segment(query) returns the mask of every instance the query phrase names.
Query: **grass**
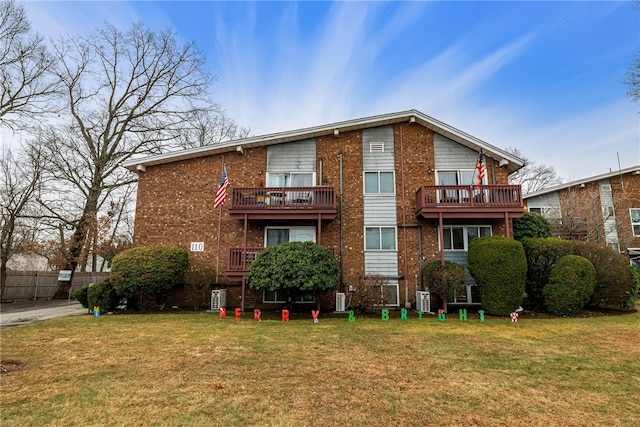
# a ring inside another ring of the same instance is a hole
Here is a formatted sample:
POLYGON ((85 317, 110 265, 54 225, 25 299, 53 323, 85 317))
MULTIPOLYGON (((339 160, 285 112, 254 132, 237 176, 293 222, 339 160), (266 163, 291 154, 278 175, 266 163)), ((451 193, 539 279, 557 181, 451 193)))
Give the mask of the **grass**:
POLYGON ((1 376, 1 406, 0 423, 3 427, 33 425, 43 426, 112 425, 122 426, 251 425, 280 426, 468 425, 487 426, 504 425, 623 426, 637 424, 640 414, 640 314, 552 319, 522 317, 516 325, 505 319, 487 317, 485 324, 471 314, 467 323, 450 316, 444 323, 431 316, 419 321, 413 312, 407 322, 394 317, 386 323, 377 318, 359 318, 352 324, 345 318, 320 317, 318 325, 309 318, 283 323, 273 319, 255 323, 246 312, 240 322, 206 313, 72 317, 1 330, 1 361, 7 372, 1 376))

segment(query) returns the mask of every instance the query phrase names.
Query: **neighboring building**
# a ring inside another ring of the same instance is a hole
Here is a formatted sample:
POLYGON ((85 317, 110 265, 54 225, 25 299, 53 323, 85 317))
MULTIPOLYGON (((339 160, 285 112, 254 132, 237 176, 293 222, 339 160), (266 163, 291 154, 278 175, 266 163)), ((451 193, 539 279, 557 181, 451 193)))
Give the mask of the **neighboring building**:
POLYGON ((7 262, 7 269, 15 271, 47 271, 49 267, 48 258, 42 255, 35 253, 27 253, 19 252, 12 255, 7 262))
POLYGON ((576 240, 586 240, 611 247, 619 252, 627 253, 633 263, 640 268, 640 165, 563 184, 525 195, 525 203, 529 211, 541 214, 552 222, 554 236, 576 240))
MULTIPOLYGON (((227 282, 227 300, 230 307, 276 307, 284 301, 276 292, 256 293, 245 286, 244 278, 250 264, 264 247, 284 242, 312 240, 330 249, 339 261, 341 272, 338 291, 345 292, 367 274, 381 274, 389 281, 383 288, 392 306, 405 306, 415 301, 416 290, 423 290, 421 268, 426 262, 445 259, 465 263, 468 242, 477 236, 496 235, 512 236, 512 220, 524 213, 520 185, 508 185, 508 175, 523 166, 523 160, 461 131, 414 110, 406 111, 274 134, 154 156, 127 162, 124 166, 138 174, 138 189, 134 239, 134 245, 173 244, 191 248, 190 262, 217 268, 222 282, 227 282), (229 179, 226 202, 220 210, 212 208, 224 163, 229 179), (479 152, 484 158, 482 184, 477 183, 479 152)), ((452 303, 470 304, 479 302, 471 281, 466 293, 452 303)), ((323 307, 333 306, 333 292, 318 296, 323 307)))

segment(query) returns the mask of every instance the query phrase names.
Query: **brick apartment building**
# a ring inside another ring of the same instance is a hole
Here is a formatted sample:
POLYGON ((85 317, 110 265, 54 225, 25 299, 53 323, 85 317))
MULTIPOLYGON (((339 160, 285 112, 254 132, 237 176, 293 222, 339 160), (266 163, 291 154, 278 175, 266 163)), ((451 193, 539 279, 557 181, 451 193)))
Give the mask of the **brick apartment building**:
MULTIPOLYGON (((134 239, 136 245, 171 244, 191 249, 190 263, 218 269, 220 286, 227 288, 227 306, 244 308, 278 308, 285 301, 275 292, 260 293, 249 289, 244 280, 249 265, 264 247, 282 242, 311 240, 330 249, 338 260, 341 273, 336 292, 345 292, 367 274, 382 274, 388 282, 382 287, 392 306, 403 307, 415 303, 417 290, 423 290, 421 267, 429 261, 446 259, 465 264, 468 241, 478 236, 495 235, 512 236, 512 219, 522 216, 524 208, 520 185, 508 185, 508 175, 523 166, 523 160, 416 110, 411 110, 190 149, 129 161, 124 166, 139 175, 134 239), (225 205, 214 210, 214 200, 224 164, 229 182, 225 205), (482 151, 484 178, 478 183, 478 161, 482 151)), ((471 280, 467 290, 452 303, 471 304, 479 302, 471 280)), ((315 296, 324 308, 334 307, 335 292, 315 296)))
POLYGON ((607 245, 620 252, 627 254, 636 267, 640 267, 640 165, 578 180, 524 195, 525 203, 529 211, 541 214, 551 221, 553 228, 553 234, 559 237, 576 240, 587 240, 602 245, 607 245))

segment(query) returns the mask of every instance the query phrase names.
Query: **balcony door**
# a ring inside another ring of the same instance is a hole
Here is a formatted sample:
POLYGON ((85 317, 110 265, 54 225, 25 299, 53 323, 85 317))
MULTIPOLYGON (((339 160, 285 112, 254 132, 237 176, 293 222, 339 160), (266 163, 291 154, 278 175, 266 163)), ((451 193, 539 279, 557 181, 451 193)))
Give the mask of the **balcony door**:
MULTIPOLYGON (((288 187, 310 187, 314 186, 314 182, 315 172, 268 173, 267 174, 267 187, 277 188, 288 187)), ((288 202, 311 202, 312 193, 308 191, 296 190, 298 191, 285 191, 284 194, 280 191, 274 190, 269 193, 273 203, 288 202)))
MULTIPOLYGON (((475 170, 470 170, 440 171, 437 171, 437 179, 438 185, 447 186, 469 186, 474 184, 475 174, 475 170)), ((446 189, 446 190, 439 192, 439 202, 466 202, 469 198, 469 193, 467 189, 446 189)))

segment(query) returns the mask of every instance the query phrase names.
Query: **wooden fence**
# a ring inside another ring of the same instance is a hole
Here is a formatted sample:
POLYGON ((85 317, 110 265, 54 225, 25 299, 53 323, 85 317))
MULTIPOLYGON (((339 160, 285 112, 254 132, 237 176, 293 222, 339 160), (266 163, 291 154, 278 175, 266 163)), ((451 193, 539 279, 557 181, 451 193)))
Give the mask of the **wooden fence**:
MULTIPOLYGON (((9 271, 7 277, 7 282, 2 297, 2 301, 47 299, 51 299, 56 292, 58 280, 58 273, 47 271, 20 271, 22 272, 9 271)), ((109 273, 74 272, 72 291, 76 290, 91 283, 97 282, 109 278, 109 273)))

